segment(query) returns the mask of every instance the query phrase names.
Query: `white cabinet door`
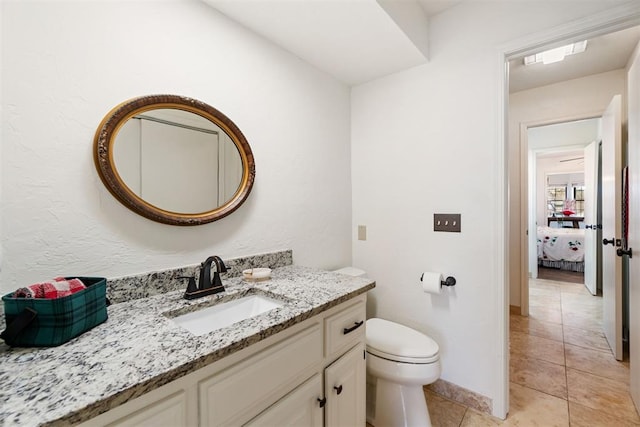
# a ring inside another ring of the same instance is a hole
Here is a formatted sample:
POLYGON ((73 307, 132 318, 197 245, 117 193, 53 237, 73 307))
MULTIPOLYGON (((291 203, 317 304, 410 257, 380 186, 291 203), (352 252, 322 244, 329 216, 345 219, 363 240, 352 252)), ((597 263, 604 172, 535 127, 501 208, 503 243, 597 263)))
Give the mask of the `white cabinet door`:
POLYGON ((340 427, 365 426, 366 388, 366 364, 364 356, 365 345, 361 342, 325 369, 325 396, 327 400, 325 408, 326 426, 331 427, 340 427))
POLYGON ((281 427, 289 426, 294 427, 300 426, 319 427, 323 426, 323 410, 319 403, 322 396, 322 378, 320 374, 316 374, 310 379, 298 387, 279 401, 245 425, 247 426, 264 427, 276 426, 281 427))

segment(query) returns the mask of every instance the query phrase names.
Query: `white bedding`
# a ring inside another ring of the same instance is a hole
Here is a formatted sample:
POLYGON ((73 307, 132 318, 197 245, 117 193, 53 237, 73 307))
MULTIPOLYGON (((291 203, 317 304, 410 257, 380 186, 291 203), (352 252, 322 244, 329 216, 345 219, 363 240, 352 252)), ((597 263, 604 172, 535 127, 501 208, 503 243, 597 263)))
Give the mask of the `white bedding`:
POLYGON ((539 226, 537 228, 537 244, 538 258, 542 260, 584 262, 584 239, 585 229, 554 228, 539 226))

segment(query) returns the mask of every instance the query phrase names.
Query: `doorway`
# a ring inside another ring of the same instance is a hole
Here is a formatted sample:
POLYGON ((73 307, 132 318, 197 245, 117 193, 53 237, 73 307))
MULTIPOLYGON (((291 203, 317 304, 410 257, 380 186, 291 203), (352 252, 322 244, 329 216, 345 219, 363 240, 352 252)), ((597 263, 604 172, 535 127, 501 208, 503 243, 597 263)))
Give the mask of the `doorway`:
MULTIPOLYGON (((523 214, 528 225, 528 277, 534 279, 539 278, 539 271, 543 272, 546 278, 552 280, 564 277, 569 281, 583 283, 594 296, 597 292, 598 262, 597 253, 600 233, 598 217, 598 167, 601 118, 586 118, 586 119, 537 124, 533 126, 527 126, 521 142, 527 153, 528 163, 527 203, 528 208, 523 214)), ((528 280, 523 282, 521 292, 528 293, 528 280)), ((527 306, 523 311, 528 312, 527 306)))
MULTIPOLYGON (((638 10, 620 8, 613 11, 559 28, 519 42, 515 42, 509 47, 503 49, 502 61, 527 55, 543 49, 544 46, 557 47, 565 43, 579 39, 593 37, 614 32, 640 23, 640 14, 638 10)), ((518 179, 513 181, 510 168, 520 166, 521 171, 527 171, 527 164, 521 160, 524 156, 520 156, 519 151, 513 159, 508 143, 510 136, 507 131, 503 145, 504 153, 507 164, 505 182, 509 190, 505 193, 512 197, 522 189, 526 190, 526 183, 518 179)), ((528 209, 526 205, 521 207, 510 204, 506 213, 505 240, 509 248, 513 248, 513 235, 525 236, 528 228, 527 220, 521 223, 520 208, 528 209)), ((514 283, 518 285, 529 278, 527 269, 521 268, 515 277, 508 267, 514 260, 521 265, 526 265, 527 261, 526 239, 519 237, 515 240, 520 242, 521 252, 514 254, 505 255, 505 284, 514 283)), ((514 305, 510 303, 514 301, 513 294, 509 296, 509 291, 505 290, 503 300, 506 306, 520 305, 518 299, 529 298, 523 294, 519 296, 514 305)), ((505 382, 502 389, 505 394, 505 401, 508 401, 509 378, 508 363, 505 363, 505 382)), ((508 353, 507 341, 509 322, 508 317, 504 323, 503 335, 505 344, 505 353, 508 353)), ((501 104, 505 113, 505 122, 509 120, 509 114, 506 109, 507 101, 507 95, 503 93, 504 98, 501 104)), ((588 115, 595 116, 603 113, 601 109, 597 111, 587 111, 581 116, 588 115)), ((508 79, 505 74, 504 79, 504 89, 508 87, 507 83, 508 79)), ((506 207, 508 198, 504 200, 506 207)))

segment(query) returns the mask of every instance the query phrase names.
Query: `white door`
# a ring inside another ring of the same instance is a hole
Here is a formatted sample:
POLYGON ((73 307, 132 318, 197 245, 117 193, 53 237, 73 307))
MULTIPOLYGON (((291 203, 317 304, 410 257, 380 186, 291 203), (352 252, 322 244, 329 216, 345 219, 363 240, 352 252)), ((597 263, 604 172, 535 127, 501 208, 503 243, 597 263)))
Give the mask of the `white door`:
POLYGON ((592 142, 584 149, 584 181, 585 185, 584 194, 584 222, 587 228, 585 230, 585 242, 584 279, 585 285, 592 294, 596 296, 597 246, 596 248, 597 240, 597 189, 598 181, 597 177, 598 157, 598 142, 592 142))
MULTIPOLYGON (((630 205, 629 210, 629 247, 640 251, 640 54, 637 54, 628 72, 628 112, 629 192, 630 205)), ((637 251, 629 260, 629 276, 630 356, 630 389, 636 408, 640 408, 640 257, 637 251)))
POLYGON ((603 274, 603 322, 604 332, 615 358, 621 361, 623 356, 622 337, 622 266, 621 257, 617 256, 615 242, 621 238, 622 148, 621 135, 622 131, 621 122, 621 95, 615 95, 604 114, 602 120, 602 233, 604 240, 608 242, 603 248, 602 260, 603 274))

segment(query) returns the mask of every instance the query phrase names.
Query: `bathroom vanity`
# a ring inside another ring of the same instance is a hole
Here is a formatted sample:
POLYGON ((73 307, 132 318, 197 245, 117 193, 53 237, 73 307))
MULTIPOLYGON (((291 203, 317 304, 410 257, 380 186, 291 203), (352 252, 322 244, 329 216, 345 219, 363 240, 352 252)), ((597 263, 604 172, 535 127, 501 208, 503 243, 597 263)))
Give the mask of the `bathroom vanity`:
POLYGON ((226 293, 187 302, 182 297, 183 291, 176 291, 112 305, 106 322, 63 346, 43 349, 12 349, 0 345, 1 419, 8 425, 66 424, 97 425, 256 425, 365 425, 365 316, 366 292, 376 285, 369 279, 348 277, 335 273, 290 265, 273 270, 272 280, 250 283, 238 277, 225 280, 226 293), (184 329, 172 320, 176 315, 253 294, 265 295, 282 302, 280 307, 223 328, 198 336, 184 329))

